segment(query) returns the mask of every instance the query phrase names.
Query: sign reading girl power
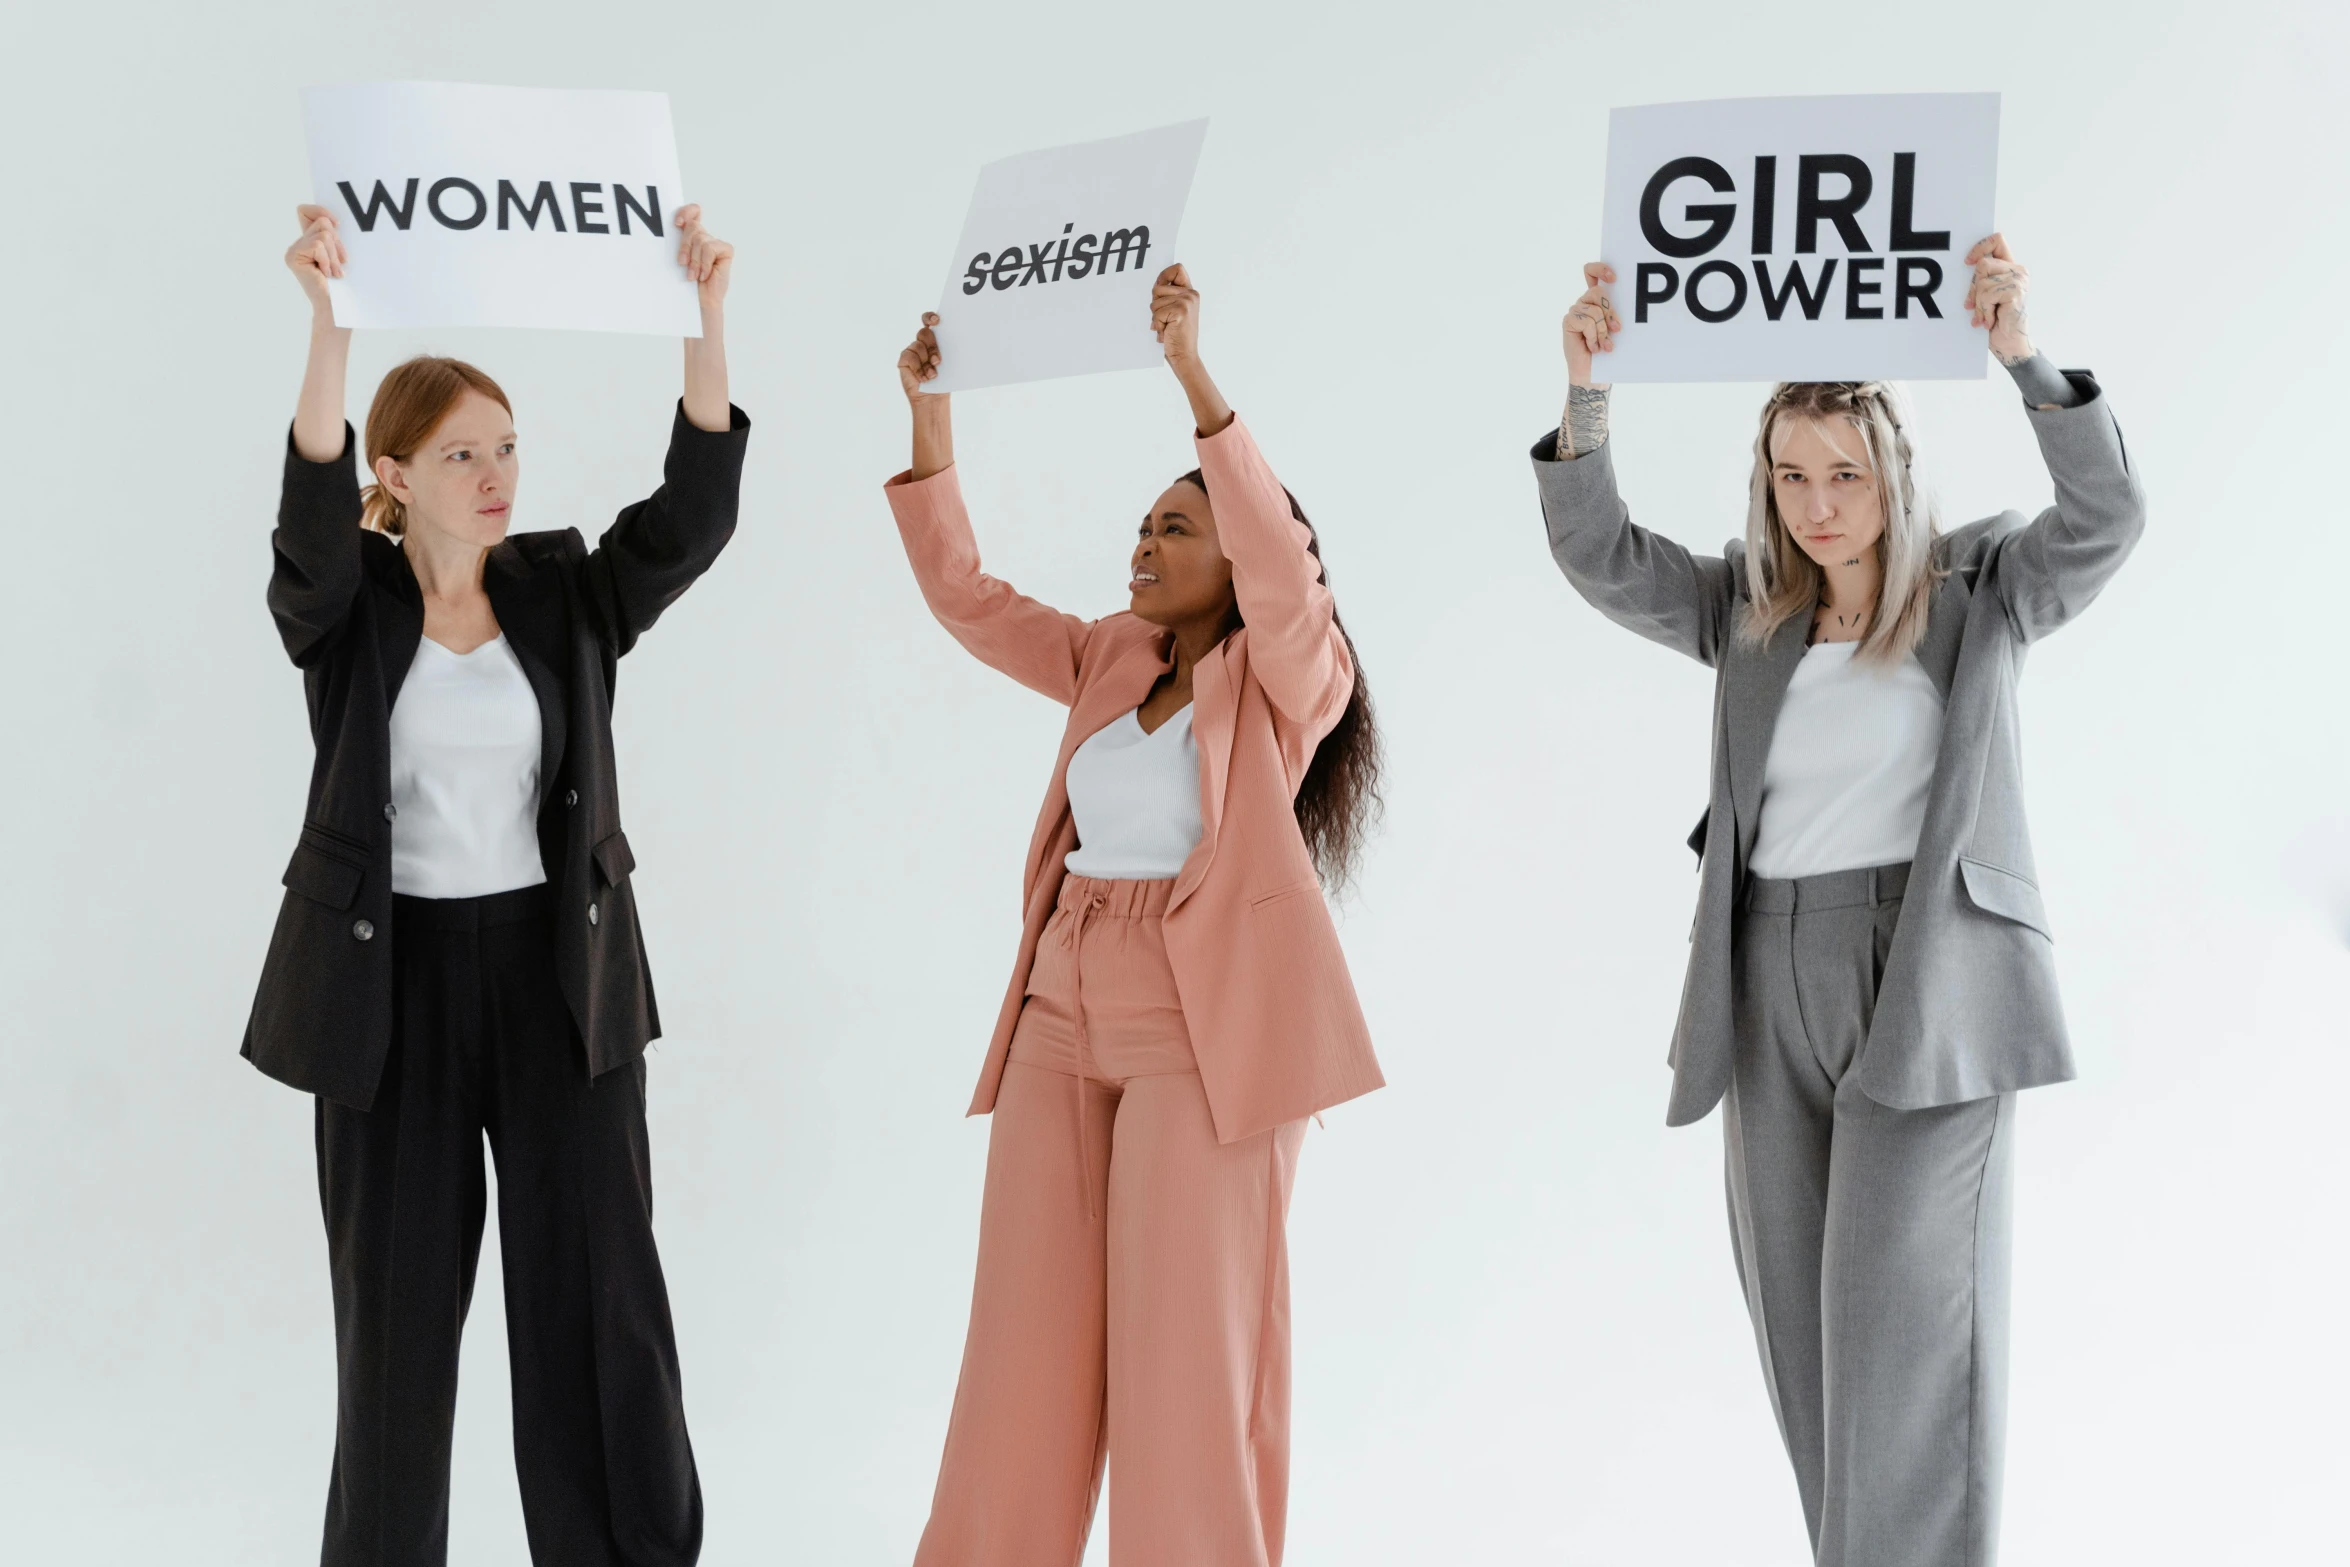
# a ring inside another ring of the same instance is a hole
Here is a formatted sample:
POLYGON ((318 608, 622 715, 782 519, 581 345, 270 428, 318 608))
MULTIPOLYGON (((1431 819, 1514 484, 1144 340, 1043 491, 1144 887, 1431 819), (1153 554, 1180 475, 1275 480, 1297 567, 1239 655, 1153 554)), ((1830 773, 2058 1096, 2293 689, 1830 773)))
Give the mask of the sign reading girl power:
POLYGON ((1611 291, 1624 327, 1597 373, 1612 381, 1849 380, 1891 378, 1977 379, 1985 374, 1986 337, 1968 325, 1966 253, 1993 228, 1999 105, 1997 94, 1933 94, 1732 100, 1616 109, 1611 114, 1601 253, 1618 277, 1611 291))
POLYGON ((426 83, 380 83, 307 89, 303 96, 315 202, 335 213, 349 258, 345 277, 328 282, 337 324, 348 327, 526 326, 700 336, 697 289, 678 263, 673 216, 684 201, 667 94, 426 83))
POLYGON ((1164 357, 1149 325, 1152 282, 1176 258, 1175 241, 1209 123, 1205 119, 1130 135, 1009 157, 983 166, 939 308, 940 373, 924 390, 940 392, 1155 365, 1164 357))

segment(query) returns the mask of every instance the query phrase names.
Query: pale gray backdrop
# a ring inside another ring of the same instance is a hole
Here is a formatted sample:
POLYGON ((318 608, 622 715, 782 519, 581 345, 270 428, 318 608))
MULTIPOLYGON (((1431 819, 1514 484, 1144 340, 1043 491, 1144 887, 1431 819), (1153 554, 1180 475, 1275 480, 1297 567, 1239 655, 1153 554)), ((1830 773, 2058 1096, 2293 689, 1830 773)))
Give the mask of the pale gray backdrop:
MULTIPOLYGON (((321 80, 414 77, 669 90, 690 191, 741 250, 730 318, 736 397, 756 421, 739 540, 625 666, 618 711, 625 800, 668 1037, 651 1062, 660 1224, 709 1506, 709 1562, 903 1563, 923 1521, 961 1342, 987 1124, 960 1119, 1016 932, 1016 877, 1061 713, 963 657, 922 611, 877 488, 906 458, 893 356, 937 291, 978 163, 1017 150, 1213 115, 1182 250, 1206 296, 1206 355, 1321 530, 1390 737, 1390 811, 1343 929, 1393 1086, 1311 1133, 1293 1217, 1298 1359, 1293 1563, 1799 1564, 1802 1528, 1730 1270, 1715 1125, 1667 1133, 1663 1057, 1695 881, 1682 838, 1703 802, 1708 675, 1599 621, 1550 566, 1523 451, 1559 411, 1558 319, 1595 244, 1609 105, 1766 93, 1994 89, 2006 94, 1999 214, 2034 274, 2040 339, 2109 386, 2153 506, 2144 548, 2090 615, 2035 652, 2026 693, 2033 814, 2084 1079, 2029 1095, 2023 1126, 2008 1562, 2307 1560, 2338 1544, 2350 898, 2341 600, 2345 132, 2342 11, 2317 4, 1787 7, 889 5, 243 4, 18 12, 0 102, 6 614, 0 614, 0 1030, 0 1558, 45 1563, 291 1564, 314 1560, 334 1415, 330 1315, 306 1102, 236 1058, 310 761, 300 691, 263 610, 267 536, 307 316, 278 260, 307 181, 296 92, 321 80)), ((1172 380, 1141 372, 961 397, 959 452, 993 566, 1078 611, 1119 608, 1131 518, 1192 457, 1172 380)), ((518 526, 602 525, 656 480, 679 351, 655 339, 475 331, 363 336, 354 358, 354 413, 393 360, 426 347, 476 357, 515 394, 526 453, 518 526)), ((1625 489, 1648 521, 1710 548, 1738 526, 1757 387, 1628 388, 1616 413, 1625 489)), ((2011 389, 2000 380, 1919 387, 1925 444, 1952 519, 2044 503, 2049 488, 2011 389)), ((496 1264, 487 1262, 466 1355, 452 1559, 520 1562, 496 1264)))

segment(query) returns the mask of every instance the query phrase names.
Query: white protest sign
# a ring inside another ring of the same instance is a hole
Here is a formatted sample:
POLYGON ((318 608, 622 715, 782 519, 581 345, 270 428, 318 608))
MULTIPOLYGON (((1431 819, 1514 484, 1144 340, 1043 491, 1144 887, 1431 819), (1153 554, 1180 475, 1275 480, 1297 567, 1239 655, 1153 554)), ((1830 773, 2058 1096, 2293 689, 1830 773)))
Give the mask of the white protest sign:
POLYGON ((701 335, 696 287, 676 260, 675 211, 684 204, 668 96, 652 92, 571 90, 409 82, 307 88, 304 107, 315 202, 335 213, 349 258, 345 277, 328 282, 337 324, 345 327, 516 326, 701 335))
POLYGON ((1925 94, 1731 100, 1615 109, 1610 122, 1601 255, 1617 274, 1611 293, 1624 327, 1593 373, 1606 381, 1853 380, 1891 378, 1977 379, 1985 374, 1986 334, 1968 325, 1966 252, 1993 229, 1999 106, 1998 94, 1925 94))
POLYGON ((1205 119, 1120 137, 1013 156, 983 166, 939 307, 940 374, 924 390, 940 392, 1156 365, 1164 358, 1149 325, 1151 284, 1157 273, 1176 259, 1174 244, 1208 126, 1205 119))

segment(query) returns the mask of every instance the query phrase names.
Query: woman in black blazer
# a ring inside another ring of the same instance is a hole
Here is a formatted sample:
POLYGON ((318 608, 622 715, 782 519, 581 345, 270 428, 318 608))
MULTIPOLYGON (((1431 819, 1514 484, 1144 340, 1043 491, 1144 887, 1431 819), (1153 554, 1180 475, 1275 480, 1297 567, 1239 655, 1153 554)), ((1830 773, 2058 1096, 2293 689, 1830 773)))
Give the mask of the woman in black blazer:
POLYGON ((533 1559, 542 1564, 690 1564, 698 1555, 703 1515, 651 1216, 642 1050, 660 1031, 629 882, 634 863, 620 822, 610 714, 618 658, 713 561, 733 532, 748 420, 729 403, 721 323, 733 249, 703 231, 695 206, 676 214, 680 263, 698 283, 704 336, 685 341, 685 385, 660 490, 624 511, 591 551, 575 528, 507 536, 517 466, 511 406, 486 374, 452 359, 413 359, 387 375, 368 416, 369 489, 358 486, 342 404, 350 331, 334 326, 325 281, 346 263, 333 215, 310 206, 287 260, 314 308, 308 366, 287 456, 268 601, 290 657, 303 672, 316 754, 303 825, 242 1050, 259 1070, 316 1096, 317 1153, 337 1321, 339 1413, 323 1563, 442 1563, 459 1340, 484 1222, 483 1134, 496 1157, 519 1482, 533 1559))

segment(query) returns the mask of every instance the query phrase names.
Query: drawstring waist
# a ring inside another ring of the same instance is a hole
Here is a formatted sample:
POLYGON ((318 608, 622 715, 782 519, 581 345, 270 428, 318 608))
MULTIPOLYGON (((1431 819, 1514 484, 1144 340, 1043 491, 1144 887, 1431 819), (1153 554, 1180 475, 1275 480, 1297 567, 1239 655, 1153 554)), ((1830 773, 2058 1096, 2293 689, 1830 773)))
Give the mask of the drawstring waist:
POLYGON ((1056 905, 1059 910, 1090 908, 1092 916, 1121 919, 1161 918, 1166 912, 1175 883, 1172 879, 1130 880, 1099 879, 1070 873, 1063 880, 1056 905))
POLYGON ((1087 1082, 1094 1070, 1083 993, 1082 939, 1088 926, 1098 919, 1153 919, 1163 917, 1173 889, 1173 880, 1107 880, 1071 874, 1064 878, 1056 904, 1056 918, 1061 920, 1060 944, 1072 953, 1071 972, 1076 994, 1071 1008, 1080 1071, 1076 1078, 1078 1162, 1089 1220, 1098 1216, 1091 1183, 1081 1177, 1087 1166, 1086 1116, 1087 1082))

